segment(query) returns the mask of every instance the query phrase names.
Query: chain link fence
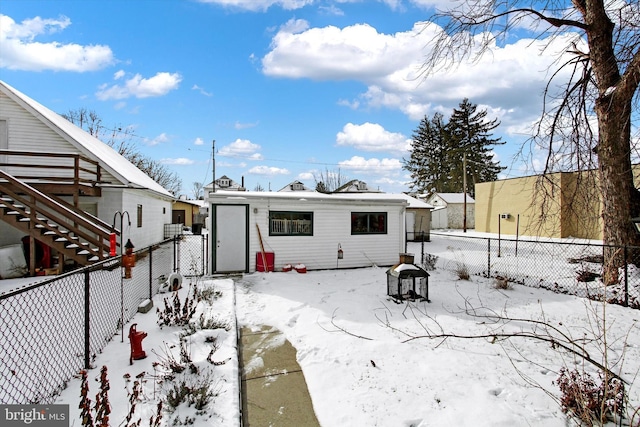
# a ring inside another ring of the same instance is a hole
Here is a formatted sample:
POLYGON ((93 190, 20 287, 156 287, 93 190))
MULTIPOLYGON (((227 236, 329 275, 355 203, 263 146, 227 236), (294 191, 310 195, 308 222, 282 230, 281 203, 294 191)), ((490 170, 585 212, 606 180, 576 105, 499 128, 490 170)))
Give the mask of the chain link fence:
MULTIPOLYGON (((163 282, 173 271, 178 271, 185 261, 181 254, 204 255, 206 248, 206 236, 187 237, 177 236, 136 252, 136 264, 133 268, 131 278, 124 278, 120 257, 114 258, 0 295, 0 397, 0 404, 51 404, 68 381, 83 368, 91 368, 95 358, 114 336, 127 333, 123 326, 135 315, 141 302, 154 296, 163 282)), ((184 269, 182 275, 205 275, 206 259, 189 260, 187 266, 196 265, 192 270, 184 269)))
POLYGON ((456 272, 466 269, 470 275, 505 279, 509 282, 528 286, 548 289, 558 293, 564 293, 599 300, 605 298, 607 302, 640 309, 640 247, 618 247, 586 243, 505 239, 468 236, 457 236, 431 232, 430 242, 410 244, 409 248, 421 255, 421 264, 456 272), (602 282, 604 251, 613 250, 623 258, 623 266, 617 270, 617 283, 607 286, 602 282))
POLYGON ((179 270, 182 275, 186 277, 197 276, 203 276, 206 272, 208 256, 208 235, 206 234, 198 235, 184 234, 180 236, 179 255, 180 262, 179 265, 179 270))

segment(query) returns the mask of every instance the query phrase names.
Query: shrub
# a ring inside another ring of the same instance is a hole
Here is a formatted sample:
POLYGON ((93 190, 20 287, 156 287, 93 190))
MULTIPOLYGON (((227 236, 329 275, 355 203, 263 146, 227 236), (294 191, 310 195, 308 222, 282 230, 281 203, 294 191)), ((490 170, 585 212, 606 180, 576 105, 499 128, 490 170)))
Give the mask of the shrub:
POLYGON ((456 267, 455 271, 459 279, 464 280, 468 280, 470 279, 470 275, 468 269, 468 268, 465 263, 459 262, 458 262, 456 266, 456 267))
POLYGON ((599 373, 600 381, 599 385, 586 371, 581 373, 576 369, 569 371, 563 367, 556 382, 562 394, 561 399, 562 410, 578 420, 587 426, 592 426, 596 423, 603 424, 610 420, 623 415, 625 394, 624 385, 618 378, 611 377, 604 381, 602 372, 599 373))
POLYGON ((428 271, 432 271, 436 270, 436 265, 438 258, 439 257, 431 254, 426 254, 425 258, 423 261, 423 265, 424 269, 428 271))
POLYGON ((200 302, 200 297, 197 296, 195 291, 192 293, 190 288, 190 291, 185 299, 184 303, 180 301, 179 295, 177 291, 174 294, 172 303, 171 304, 166 296, 164 299, 164 309, 157 308, 158 319, 158 323, 161 327, 165 325, 168 326, 182 326, 187 325, 195 312, 198 302, 200 302))
POLYGON ((502 276, 497 276, 495 277, 494 288, 496 289, 505 290, 509 290, 513 289, 513 287, 509 281, 508 278, 506 278, 502 276))

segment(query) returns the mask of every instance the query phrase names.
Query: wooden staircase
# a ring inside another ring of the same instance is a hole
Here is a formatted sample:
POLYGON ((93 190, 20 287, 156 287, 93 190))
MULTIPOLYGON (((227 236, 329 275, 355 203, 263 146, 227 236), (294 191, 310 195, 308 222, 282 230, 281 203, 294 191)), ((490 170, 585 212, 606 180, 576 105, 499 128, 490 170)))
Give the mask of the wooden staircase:
POLYGON ((109 257, 110 243, 110 237, 112 233, 119 235, 120 231, 107 224, 103 221, 54 196, 48 196, 31 186, 0 170, 0 219, 31 237, 30 252, 30 269, 32 276, 35 272, 35 248, 34 239, 58 251, 60 265, 64 265, 64 259, 71 259, 81 266, 89 265, 109 257))

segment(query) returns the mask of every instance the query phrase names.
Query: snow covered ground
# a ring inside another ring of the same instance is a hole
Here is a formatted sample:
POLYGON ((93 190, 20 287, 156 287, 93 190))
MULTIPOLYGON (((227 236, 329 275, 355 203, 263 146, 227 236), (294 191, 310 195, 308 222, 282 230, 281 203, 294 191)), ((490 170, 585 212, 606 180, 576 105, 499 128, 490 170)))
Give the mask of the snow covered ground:
MULTIPOLYGON (((267 325, 278 327, 297 350, 318 419, 323 427, 364 426, 568 426, 557 400, 561 395, 555 382, 562 367, 595 373, 594 367, 546 342, 524 337, 501 339, 501 334, 552 334, 559 340, 562 335, 583 343, 592 358, 601 363, 605 360, 602 350, 606 331, 607 364, 628 383, 630 413, 640 406, 638 379, 640 371, 640 311, 613 305, 603 305, 586 299, 518 285, 509 290, 495 289, 495 280, 474 276, 462 281, 452 272, 439 269, 430 273, 430 302, 396 304, 386 296, 386 268, 375 266, 363 269, 298 272, 256 273, 233 279, 201 279, 196 287, 209 296, 209 301, 199 303, 189 334, 180 326, 158 326, 156 310, 170 294, 156 295, 154 311, 134 317, 138 330, 149 333, 142 343, 148 357, 129 365, 129 342, 117 336, 95 360, 96 369, 89 371, 89 396, 94 400, 101 365, 108 366, 112 425, 119 425, 127 415, 135 377, 142 372, 143 390, 133 419, 151 417, 162 390, 174 389, 177 383, 196 389, 206 382, 212 396, 208 405, 200 411, 182 402, 172 414, 164 414, 163 425, 193 420, 193 425, 239 426, 239 398, 235 324, 252 326, 267 325), (184 336, 183 350, 194 365, 170 380, 159 381, 168 361, 180 361, 180 335, 184 336), (456 335, 460 338, 428 338, 435 335, 456 335), (505 322, 496 321, 496 316, 518 319, 505 322)), ((70 404, 72 425, 79 426, 80 379, 74 379, 56 402, 70 404)), ((450 249, 446 239, 432 239, 427 252, 445 255, 450 249)), ((187 280, 179 294, 183 301, 190 292, 187 280)), ((409 252, 419 253, 419 246, 410 245, 409 252)), ((637 425, 640 413, 632 421, 637 425)))

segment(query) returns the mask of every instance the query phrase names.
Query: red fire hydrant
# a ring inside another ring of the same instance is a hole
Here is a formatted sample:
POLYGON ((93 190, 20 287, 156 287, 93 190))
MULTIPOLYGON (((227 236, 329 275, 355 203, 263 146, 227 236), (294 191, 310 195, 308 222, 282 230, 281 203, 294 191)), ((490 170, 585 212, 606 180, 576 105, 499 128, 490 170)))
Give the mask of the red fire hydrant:
POLYGON ((130 328, 129 335, 131 351, 130 354, 130 364, 132 364, 133 360, 137 360, 146 358, 146 352, 142 348, 142 340, 147 336, 147 332, 139 332, 136 330, 137 324, 133 324, 130 328))

